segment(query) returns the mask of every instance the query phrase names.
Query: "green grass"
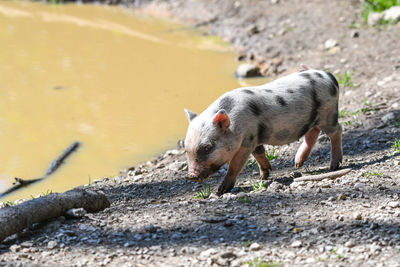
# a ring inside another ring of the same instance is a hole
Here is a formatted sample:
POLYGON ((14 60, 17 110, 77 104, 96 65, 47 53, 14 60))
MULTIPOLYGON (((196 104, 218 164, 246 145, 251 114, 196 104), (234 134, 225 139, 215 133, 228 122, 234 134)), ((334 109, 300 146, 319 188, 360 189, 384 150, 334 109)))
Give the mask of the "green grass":
POLYGON ((354 116, 358 114, 359 112, 360 111, 351 112, 345 109, 343 109, 339 111, 338 118, 342 118, 350 116, 354 116))
POLYGON ((254 258, 252 261, 248 261, 247 264, 251 267, 280 267, 281 265, 282 264, 277 262, 271 261, 266 261, 258 258, 254 258))
POLYGON ((89 174, 88 180, 88 184, 84 185, 84 188, 89 188, 92 184, 91 176, 89 174))
POLYGON ((350 87, 355 87, 355 85, 352 81, 352 72, 348 71, 347 71, 343 74, 340 73, 336 74, 336 78, 339 84, 350 87))
POLYGON ((207 199, 211 193, 211 189, 210 185, 205 185, 201 190, 196 192, 196 195, 192 198, 195 199, 207 199))
POLYGON ((237 200, 238 202, 243 203, 250 203, 251 201, 250 196, 249 198, 246 194, 245 196, 238 197, 237 200))
POLYGON ((266 189, 266 182, 264 181, 258 181, 251 184, 251 185, 254 192, 261 191, 259 190, 266 189))
POLYGON ((280 155, 277 150, 276 150, 272 148, 271 150, 267 150, 266 152, 266 156, 268 160, 278 159, 280 156, 280 155))
POLYGON ((344 255, 342 254, 338 254, 336 250, 334 248, 333 250, 332 248, 331 253, 336 256, 337 259, 342 259, 344 255))
MULTIPOLYGON (((381 12, 393 6, 400 5, 400 0, 366 0, 363 5, 361 16, 365 22, 367 22, 369 14, 372 12, 381 12)), ((382 20, 378 23, 381 24, 385 24, 389 22, 382 20)))
POLYGON ((249 170, 254 168, 255 167, 257 163, 256 160, 252 158, 253 159, 249 159, 246 164, 245 166, 245 170, 249 170))
POLYGON ((393 149, 395 153, 400 153, 400 140, 396 138, 395 139, 394 143, 393 141, 392 149, 393 149))
POLYGON ((366 177, 370 177, 374 176, 381 177, 383 176, 383 173, 373 171, 369 171, 362 174, 362 176, 366 177))

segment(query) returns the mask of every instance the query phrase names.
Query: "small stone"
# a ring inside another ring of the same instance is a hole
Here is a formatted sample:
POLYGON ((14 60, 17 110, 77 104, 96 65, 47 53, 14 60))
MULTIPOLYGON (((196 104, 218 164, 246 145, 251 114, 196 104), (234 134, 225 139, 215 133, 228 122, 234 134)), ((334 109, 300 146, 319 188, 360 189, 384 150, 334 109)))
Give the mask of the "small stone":
POLYGON ((295 171, 291 173, 291 175, 293 178, 297 178, 302 176, 301 172, 300 172, 295 171))
POLYGON ((367 23, 369 26, 373 26, 377 24, 383 17, 383 14, 382 13, 374 12, 370 12, 368 16, 367 23))
POLYGON ((400 207, 400 202, 398 201, 391 201, 387 203, 387 206, 391 208, 395 208, 400 207))
POLYGON ((49 241, 47 245, 47 248, 51 249, 55 249, 53 248, 57 247, 58 243, 56 241, 52 240, 53 241, 49 241))
POLYGON ((325 41, 324 46, 326 50, 328 50, 334 47, 338 46, 338 44, 337 40, 333 39, 327 39, 329 40, 325 41))
POLYGON ((28 241, 26 241, 22 243, 19 245, 23 248, 29 248, 33 246, 33 243, 28 241))
POLYGON ((127 241, 129 242, 125 242, 123 246, 126 247, 132 247, 136 245, 137 244, 133 241, 127 241))
POLYGON ((135 234, 133 237, 135 240, 140 241, 144 239, 143 235, 141 234, 135 234))
POLYGON ((150 224, 148 225, 147 225, 144 227, 147 232, 152 233, 156 232, 157 229, 154 225, 150 224))
POLYGON ((184 162, 175 162, 171 163, 168 167, 170 170, 178 172, 178 171, 183 170, 186 165, 186 163, 184 162))
POLYGON ((351 240, 348 240, 345 244, 346 247, 351 248, 357 245, 356 244, 356 243, 354 239, 349 239, 351 240))
POLYGON ((220 257, 224 259, 233 259, 237 257, 236 254, 230 251, 226 252, 225 252, 221 254, 220 253, 220 257))
POLYGON ((88 213, 87 212, 85 209, 81 208, 72 208, 74 209, 70 209, 66 211, 66 215, 71 218, 75 218, 76 219, 81 218, 88 213))
POLYGON ((235 74, 235 76, 238 78, 243 78, 260 76, 260 72, 258 67, 256 65, 250 64, 242 64, 236 69, 235 74))
POLYGON ((357 220, 362 220, 362 216, 361 213, 355 213, 354 215, 354 219, 357 220))
POLYGON ((383 12, 383 19, 385 20, 392 21, 396 21, 400 19, 400 6, 392 6, 392 7, 388 9, 383 12))
POLYGON ((206 217, 201 219, 203 222, 212 223, 219 223, 227 220, 227 217, 223 216, 208 216, 210 217, 206 217))
POLYGON ((381 118, 382 121, 387 124, 391 122, 391 121, 395 119, 395 114, 392 112, 390 112, 386 114, 382 117, 381 118))
POLYGON ((296 240, 292 242, 290 246, 293 248, 298 248, 302 246, 302 242, 300 240, 296 240))
POLYGON ((182 233, 178 232, 175 233, 171 235, 171 239, 176 240, 184 238, 183 237, 182 233))
POLYGON ((252 243, 249 248, 251 251, 257 251, 261 249, 262 247, 263 246, 256 242, 254 243, 252 243))
POLYGON ((357 190, 361 190, 365 189, 366 185, 363 183, 358 183, 360 182, 356 183, 355 183, 353 187, 355 187, 353 188, 357 190))
POLYGON ((346 195, 344 194, 339 194, 338 196, 338 200, 346 200, 346 195))
POLYGON ((16 253, 14 252, 18 252, 21 248, 21 246, 19 245, 13 244, 15 245, 11 245, 9 249, 10 251, 16 253))
POLYGON ((200 253, 199 258, 202 260, 207 260, 211 255, 215 255, 218 251, 214 248, 210 248, 210 249, 203 251, 200 253))

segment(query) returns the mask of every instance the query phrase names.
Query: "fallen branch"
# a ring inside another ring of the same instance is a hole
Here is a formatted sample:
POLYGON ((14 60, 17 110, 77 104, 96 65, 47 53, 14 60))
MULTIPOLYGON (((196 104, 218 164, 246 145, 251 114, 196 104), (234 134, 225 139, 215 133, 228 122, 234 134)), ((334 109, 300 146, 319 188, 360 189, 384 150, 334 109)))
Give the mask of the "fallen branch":
POLYGON ((63 215, 66 211, 72 208, 83 208, 88 212, 96 212, 104 209, 110 206, 110 203, 104 194, 86 189, 77 188, 63 193, 55 193, 42 197, 37 198, 27 201, 15 206, 10 206, 0 209, 0 242, 10 235, 17 233, 30 226, 31 224, 36 223, 63 215))
POLYGON ((68 156, 72 153, 77 150, 80 145, 80 143, 79 142, 75 142, 68 147, 67 147, 59 157, 52 161, 49 167, 49 168, 44 176, 39 178, 26 180, 21 178, 15 177, 15 182, 14 182, 12 187, 1 193, 0 194, 0 198, 1 198, 21 188, 26 186, 37 182, 42 180, 46 178, 57 170, 64 162, 68 156))
POLYGON ((340 170, 331 172, 315 175, 311 175, 295 178, 294 179, 295 182, 302 181, 320 181, 324 179, 334 179, 342 176, 348 173, 353 169, 350 168, 340 170))

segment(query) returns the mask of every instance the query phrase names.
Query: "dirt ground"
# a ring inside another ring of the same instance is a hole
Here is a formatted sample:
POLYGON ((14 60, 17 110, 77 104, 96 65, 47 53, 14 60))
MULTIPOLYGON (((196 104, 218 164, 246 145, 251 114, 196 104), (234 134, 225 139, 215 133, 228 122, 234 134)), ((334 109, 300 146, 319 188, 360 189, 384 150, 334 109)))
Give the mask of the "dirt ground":
POLYGON ((104 191, 112 203, 110 208, 95 214, 88 214, 79 219, 60 218, 34 226, 19 235, 14 235, 0 244, 0 266, 117 266, 396 266, 400 266, 400 154, 393 147, 394 138, 400 138, 400 24, 374 27, 366 26, 360 18, 361 1, 288 0, 272 1, 242 0, 160 0, 129 2, 130 6, 146 12, 185 21, 194 27, 203 27, 231 43, 238 52, 238 58, 258 64, 268 73, 278 76, 295 71, 302 62, 312 68, 329 70, 339 77, 351 72, 340 86, 340 121, 344 129, 343 136, 344 168, 352 168, 352 172, 336 179, 317 182, 295 182, 293 175, 308 175, 327 171, 330 156, 329 139, 322 134, 305 166, 295 172, 292 160, 301 141, 280 147, 267 147, 270 153, 274 150, 278 157, 272 161, 272 180, 260 187, 257 167, 250 164, 243 170, 233 191, 218 198, 215 193, 223 178, 223 169, 202 185, 186 180, 187 167, 183 148, 173 149, 144 164, 122 171, 117 176, 101 179, 90 185, 91 189, 104 191), (213 192, 207 199, 195 198, 205 187, 213 192))

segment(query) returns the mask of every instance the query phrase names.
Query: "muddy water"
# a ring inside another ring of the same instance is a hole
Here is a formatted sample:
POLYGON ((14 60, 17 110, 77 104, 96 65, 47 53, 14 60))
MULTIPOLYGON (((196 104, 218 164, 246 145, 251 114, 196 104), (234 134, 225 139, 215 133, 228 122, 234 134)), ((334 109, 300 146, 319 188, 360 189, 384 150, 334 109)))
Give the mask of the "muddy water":
POLYGON ((98 178, 115 174, 121 169, 137 164, 164 150, 174 146, 177 140, 184 136, 187 124, 182 108, 187 107, 197 112, 203 109, 223 91, 240 86, 232 74, 236 66, 233 54, 226 45, 214 38, 200 37, 199 33, 186 29, 180 25, 143 16, 121 8, 89 5, 48 5, 37 3, 2 1, 0 7, 0 192, 10 186, 14 177, 29 179, 43 176, 51 162, 69 145, 76 140, 82 143, 80 149, 68 158, 66 163, 46 180, 5 198, 9 200, 39 194, 48 190, 62 191, 98 178))

